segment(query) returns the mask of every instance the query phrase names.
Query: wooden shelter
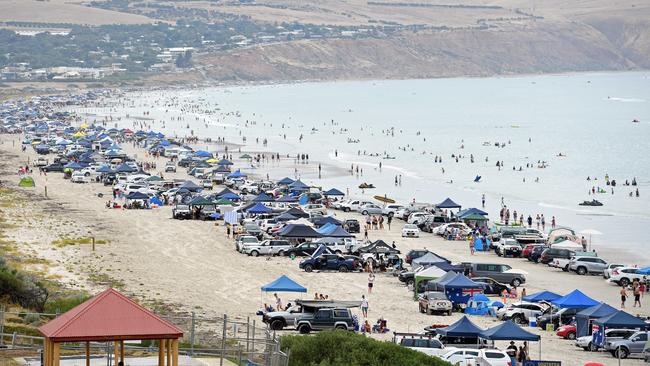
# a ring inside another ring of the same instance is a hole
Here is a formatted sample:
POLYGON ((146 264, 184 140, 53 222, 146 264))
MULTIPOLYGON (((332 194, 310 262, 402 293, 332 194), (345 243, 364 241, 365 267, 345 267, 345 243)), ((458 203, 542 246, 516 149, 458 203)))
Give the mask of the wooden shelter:
POLYGON ((86 366, 90 366, 90 342, 114 342, 115 348, 114 365, 124 364, 124 341, 135 340, 157 340, 159 345, 158 366, 178 366, 178 350, 179 340, 183 335, 183 331, 111 288, 110 288, 65 313, 39 328, 40 332, 44 335, 44 366, 59 366, 61 344, 68 342, 85 342, 86 356, 86 366))

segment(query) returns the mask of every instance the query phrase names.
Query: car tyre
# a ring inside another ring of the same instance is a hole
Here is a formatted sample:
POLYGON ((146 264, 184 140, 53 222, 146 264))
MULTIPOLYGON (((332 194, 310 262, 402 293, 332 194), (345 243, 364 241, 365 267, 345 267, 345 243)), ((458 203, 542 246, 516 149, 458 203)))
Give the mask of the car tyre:
POLYGON ((335 328, 335 330, 347 330, 347 328, 345 326, 341 325, 337 325, 335 328))
POLYGON ((305 264, 304 270, 307 272, 312 272, 313 270, 313 266, 311 264, 307 264, 306 266, 305 264))
POLYGON ((511 285, 514 287, 519 287, 521 284, 522 283, 520 279, 518 278, 516 278, 512 280, 511 285))
POLYGON ((250 255, 254 257, 255 257, 259 256, 259 252, 255 250, 251 251, 250 255))
POLYGON ((580 267, 577 269, 577 273, 580 275, 586 275, 587 273, 587 271, 585 267, 580 267))
POLYGON ((413 279, 409 279, 409 281, 408 279, 406 283, 407 285, 408 286, 412 286, 414 285, 414 281, 413 279))
POLYGON ((452 310, 448 310, 447 313, 448 316, 451 316, 452 314, 452 310))
POLYGON ((277 254, 277 256, 284 256, 286 255, 284 250, 280 250, 277 254))
POLYGON ((338 268, 339 272, 344 272, 342 273, 348 272, 348 268, 347 267, 342 265, 343 266, 341 266, 338 268))
POLYGON ((594 352, 598 351, 599 347, 596 345, 592 343, 594 342, 590 342, 588 348, 585 350, 588 350, 592 352, 594 352))
POLYGON ((513 322, 517 324, 524 324, 525 322, 525 320, 522 314, 516 314, 512 316, 512 318, 513 322))
POLYGON ((350 208, 346 207, 342 210, 345 212, 350 212, 350 208))
POLYGON ((301 324, 298 328, 299 333, 302 334, 309 334, 311 330, 310 326, 307 324, 301 324))
POLYGON ((614 357, 616 358, 625 359, 629 356, 629 352, 626 348, 620 347, 614 351, 614 357))
POLYGON ((282 330, 284 327, 285 326, 284 321, 283 321, 279 319, 276 319, 271 322, 270 327, 273 330, 282 330))
POLYGON ((368 212, 369 211, 366 210, 362 211, 362 215, 366 216, 367 214, 368 216, 368 212))
POLYGON ((629 279, 625 278, 621 278, 621 280, 619 282, 621 286, 625 286, 626 287, 628 286, 630 282, 629 279))
POLYGON ((576 333, 574 332, 569 332, 567 335, 567 339, 571 340, 575 340, 576 338, 576 333))

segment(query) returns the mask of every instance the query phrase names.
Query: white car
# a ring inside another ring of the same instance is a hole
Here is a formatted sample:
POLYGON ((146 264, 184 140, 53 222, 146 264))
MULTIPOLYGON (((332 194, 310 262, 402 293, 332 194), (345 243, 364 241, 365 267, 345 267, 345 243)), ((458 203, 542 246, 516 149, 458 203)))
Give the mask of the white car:
POLYGON ((417 224, 424 221, 430 214, 426 212, 415 212, 411 214, 410 214, 407 220, 407 223, 412 224, 417 224))
MULTIPOLYGON (((637 331, 633 329, 607 329, 605 332, 606 339, 609 341, 622 339, 626 339, 637 331)), ((599 348, 600 347, 592 343, 593 337, 592 335, 585 336, 576 338, 575 343, 576 347, 582 348, 586 351, 598 351, 599 348)))
POLYGON ((320 204, 308 204, 303 207, 304 211, 311 214, 315 213, 319 213, 324 216, 328 214, 327 209, 324 205, 320 204))
POLYGON ((609 279, 615 269, 623 267, 629 267, 628 265, 622 264, 608 264, 604 271, 603 272, 603 276, 605 279, 609 279))
POLYGON ((458 349, 458 348, 444 354, 440 358, 456 366, 474 366, 478 365, 495 366, 510 366, 510 358, 505 351, 497 349, 473 349, 469 348, 465 349, 458 349), (479 359, 481 363, 476 363, 479 359))
POLYGON ((407 224, 402 228, 401 235, 403 237, 419 237, 420 231, 418 227, 416 225, 412 224, 407 224))
POLYGON ((457 348, 446 348, 439 340, 431 338, 425 337, 403 337, 399 342, 400 345, 404 347, 424 353, 430 356, 435 356, 439 357, 453 349, 455 350, 457 348))
POLYGON ((452 222, 454 223, 450 223, 443 225, 442 225, 434 229, 434 233, 438 234, 439 235, 444 236, 448 234, 453 230, 456 229, 460 231, 460 236, 464 236, 468 235, 471 231, 471 230, 466 224, 458 222, 452 222))
POLYGON ((357 211, 359 207, 364 205, 367 204, 373 204, 372 202, 359 200, 351 200, 347 202, 342 204, 341 205, 341 209, 346 212, 355 211, 357 211))
POLYGON ((288 241, 284 240, 277 240, 274 239, 270 240, 265 240, 261 242, 257 243, 247 243, 243 245, 242 249, 242 253, 250 255, 256 257, 260 255, 276 255, 283 256, 286 251, 292 247, 288 241))
POLYGON ((345 200, 341 200, 332 202, 331 206, 333 209, 337 209, 338 210, 343 208, 341 207, 345 204, 349 203, 350 200, 346 199, 345 200))
POLYGON ((88 176, 83 173, 80 171, 76 171, 72 174, 71 178, 71 182, 76 183, 90 183, 91 179, 89 175, 88 176))
POLYGON ((390 216, 394 216, 396 213, 398 211, 404 207, 402 205, 394 204, 389 204, 384 207, 382 211, 383 211, 383 215, 390 216))
POLYGON ((358 212, 365 216, 366 215, 379 215, 383 214, 383 211, 381 207, 377 205, 373 204, 369 203, 371 204, 365 204, 361 206, 357 209, 358 212))
POLYGON ((641 274, 637 273, 639 268, 633 267, 620 267, 614 269, 608 281, 616 284, 622 286, 627 286, 632 283, 634 279, 642 280, 646 275, 641 274))
POLYGON ((516 323, 523 324, 528 323, 531 317, 540 317, 548 307, 542 304, 522 301, 509 304, 508 306, 498 309, 497 313, 497 317, 502 320, 512 319, 516 323))

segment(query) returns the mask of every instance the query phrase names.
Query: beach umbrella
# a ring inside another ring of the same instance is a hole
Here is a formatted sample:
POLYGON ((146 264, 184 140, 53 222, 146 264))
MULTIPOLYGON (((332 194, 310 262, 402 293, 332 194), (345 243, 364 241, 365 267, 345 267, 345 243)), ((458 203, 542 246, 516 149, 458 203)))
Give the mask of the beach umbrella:
POLYGON ((589 250, 591 250, 592 236, 593 235, 602 235, 603 233, 595 229, 586 229, 581 231, 578 233, 585 235, 589 235, 589 250))
POLYGON ((212 154, 210 152, 203 150, 199 150, 195 152, 194 155, 200 157, 212 157, 212 154))

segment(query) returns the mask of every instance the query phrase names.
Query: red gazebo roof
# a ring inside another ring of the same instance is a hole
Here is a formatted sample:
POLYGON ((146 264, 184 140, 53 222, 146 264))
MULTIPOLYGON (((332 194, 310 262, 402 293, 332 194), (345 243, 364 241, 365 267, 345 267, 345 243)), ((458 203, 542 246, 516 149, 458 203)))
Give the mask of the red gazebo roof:
POLYGON ((182 337, 183 333, 179 328, 162 319, 112 288, 110 288, 81 304, 39 328, 40 332, 47 338, 55 342, 96 341, 133 340, 154 339, 174 339, 182 337))

